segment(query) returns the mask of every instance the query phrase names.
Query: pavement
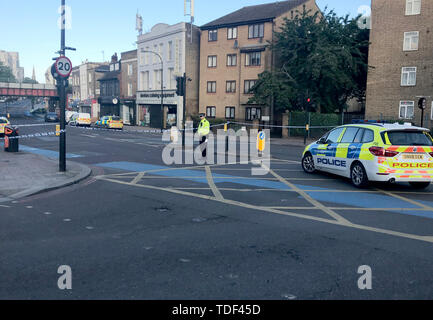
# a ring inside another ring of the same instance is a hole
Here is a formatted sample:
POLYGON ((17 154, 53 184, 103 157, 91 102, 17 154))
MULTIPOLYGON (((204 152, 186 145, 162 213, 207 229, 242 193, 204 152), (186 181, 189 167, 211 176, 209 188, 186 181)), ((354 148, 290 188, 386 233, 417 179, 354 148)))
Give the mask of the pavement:
POLYGON ((0 174, 3 183, 0 187, 0 203, 19 199, 46 191, 49 191, 77 183, 90 176, 91 170, 88 166, 75 162, 67 161, 67 171, 63 173, 58 170, 59 162, 40 155, 23 152, 11 153, 0 151, 0 174))

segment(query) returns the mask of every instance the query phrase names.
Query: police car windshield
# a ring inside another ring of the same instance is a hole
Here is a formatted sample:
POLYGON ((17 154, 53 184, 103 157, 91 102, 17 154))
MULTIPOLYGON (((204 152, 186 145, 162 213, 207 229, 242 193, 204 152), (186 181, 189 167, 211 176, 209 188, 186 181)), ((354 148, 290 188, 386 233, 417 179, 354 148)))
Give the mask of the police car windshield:
POLYGON ((430 137, 423 132, 419 131, 389 131, 388 134, 388 138, 392 145, 411 146, 433 146, 433 142, 430 137))

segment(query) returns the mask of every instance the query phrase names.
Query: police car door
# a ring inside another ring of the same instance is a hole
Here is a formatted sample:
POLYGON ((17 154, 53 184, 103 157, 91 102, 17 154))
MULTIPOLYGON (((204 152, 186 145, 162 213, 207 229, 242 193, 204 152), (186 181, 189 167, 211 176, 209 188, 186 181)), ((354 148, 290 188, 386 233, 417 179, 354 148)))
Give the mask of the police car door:
POLYGON ((315 166, 319 169, 325 171, 333 172, 333 168, 335 165, 336 153, 337 149, 338 141, 345 128, 341 127, 335 129, 330 132, 327 138, 325 143, 318 146, 315 162, 315 166))
MULTIPOLYGON (((338 172, 338 174, 350 177, 350 170, 351 164, 355 158, 357 158, 356 154, 358 154, 358 158, 361 145, 360 142, 361 140, 359 139, 358 143, 355 143, 355 139, 358 135, 358 133, 361 129, 358 127, 347 127, 339 144, 338 145, 336 154, 337 162, 338 166, 335 166, 335 168, 338 172)), ((360 136, 362 139, 362 134, 360 136)))

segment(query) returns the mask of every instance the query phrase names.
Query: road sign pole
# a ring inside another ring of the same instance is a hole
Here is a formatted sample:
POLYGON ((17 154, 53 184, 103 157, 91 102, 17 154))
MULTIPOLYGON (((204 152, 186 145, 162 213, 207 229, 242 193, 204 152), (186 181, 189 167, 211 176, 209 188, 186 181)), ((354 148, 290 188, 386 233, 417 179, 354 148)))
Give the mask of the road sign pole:
MULTIPOLYGON (((60 172, 66 172, 66 140, 65 125, 66 123, 65 119, 66 97, 66 87, 65 89, 66 79, 58 78, 58 87, 60 103, 59 102, 60 112, 60 128, 61 130, 59 142, 59 168, 60 172)), ((63 56, 65 55, 65 39, 66 17, 66 13, 65 0, 61 0, 61 34, 60 55, 63 56)))

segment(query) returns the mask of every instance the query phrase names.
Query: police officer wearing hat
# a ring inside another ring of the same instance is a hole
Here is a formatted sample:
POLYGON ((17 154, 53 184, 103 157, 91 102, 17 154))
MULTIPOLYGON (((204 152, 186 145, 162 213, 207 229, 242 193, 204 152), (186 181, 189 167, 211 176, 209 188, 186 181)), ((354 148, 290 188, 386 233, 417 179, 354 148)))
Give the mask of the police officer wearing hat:
POLYGON ((207 137, 210 131, 210 125, 209 121, 205 118, 205 114, 204 113, 200 113, 200 121, 197 132, 199 134, 200 138, 200 145, 202 152, 202 156, 206 158, 207 152, 206 147, 207 137))

